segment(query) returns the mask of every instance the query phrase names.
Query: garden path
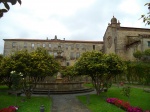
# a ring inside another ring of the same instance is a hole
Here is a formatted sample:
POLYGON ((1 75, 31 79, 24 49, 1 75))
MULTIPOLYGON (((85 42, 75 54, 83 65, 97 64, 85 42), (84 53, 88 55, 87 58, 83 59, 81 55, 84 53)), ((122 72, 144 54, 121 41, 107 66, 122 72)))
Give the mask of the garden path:
POLYGON ((86 94, 84 95, 88 94, 92 94, 95 92, 90 92, 90 93, 74 94, 58 95, 51 95, 52 99, 52 108, 51 112, 91 112, 90 110, 86 108, 86 106, 81 103, 76 97, 78 95, 82 95, 86 94))

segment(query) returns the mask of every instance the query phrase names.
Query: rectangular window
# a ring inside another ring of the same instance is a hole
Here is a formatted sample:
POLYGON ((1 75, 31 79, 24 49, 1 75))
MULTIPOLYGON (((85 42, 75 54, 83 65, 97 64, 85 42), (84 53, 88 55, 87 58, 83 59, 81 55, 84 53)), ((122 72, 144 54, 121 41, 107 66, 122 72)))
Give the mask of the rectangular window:
POLYGON ((148 41, 148 47, 150 47, 150 41, 148 41))
POLYGON ((95 50, 95 45, 93 45, 93 50, 95 50))
POLYGON ((31 48, 34 48, 34 43, 32 43, 31 46, 31 48))
POLYGON ((76 47, 78 51, 79 49, 79 44, 76 44, 76 47))
POLYGON ((43 47, 46 47, 45 43, 44 45, 43 43, 43 47))
POLYGON ((16 42, 12 42, 12 48, 15 48, 16 46, 16 42))
POLYGON ((63 44, 61 44, 61 48, 63 48, 63 44))
POLYGON ((78 51, 76 54, 76 58, 77 60, 80 56, 80 53, 78 51))
POLYGON ((37 47, 40 47, 40 44, 38 42, 37 47))
POLYGON ((70 59, 73 60, 75 59, 75 55, 74 54, 76 53, 72 52, 70 54, 70 59))
POLYGON ((74 44, 71 45, 71 50, 75 49, 74 48, 74 44))
POLYGON ((69 66, 69 62, 66 62, 66 66, 69 66))
POLYGON ((49 45, 50 49, 52 46, 50 43, 49 45))
POLYGON ((24 48, 27 48, 27 43, 25 41, 24 46, 24 48))
POLYGON ((67 51, 68 49, 68 45, 66 43, 65 47, 67 51))

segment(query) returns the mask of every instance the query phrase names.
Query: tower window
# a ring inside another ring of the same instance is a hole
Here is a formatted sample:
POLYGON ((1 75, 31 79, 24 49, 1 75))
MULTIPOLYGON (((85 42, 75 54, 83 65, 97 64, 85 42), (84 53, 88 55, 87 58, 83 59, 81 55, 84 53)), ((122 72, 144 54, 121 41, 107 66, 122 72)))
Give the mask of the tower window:
POLYGON ((150 47, 150 41, 148 41, 148 47, 150 47))

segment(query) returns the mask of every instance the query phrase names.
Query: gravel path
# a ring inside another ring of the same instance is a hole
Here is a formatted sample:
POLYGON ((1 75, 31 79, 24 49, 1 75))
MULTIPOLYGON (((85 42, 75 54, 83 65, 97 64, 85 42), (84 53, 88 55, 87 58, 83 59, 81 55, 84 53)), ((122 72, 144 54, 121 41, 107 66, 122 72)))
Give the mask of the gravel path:
POLYGON ((51 112, 92 112, 86 108, 86 106, 81 103, 76 97, 78 95, 91 94, 89 93, 86 93, 82 94, 74 94, 60 95, 51 95, 52 99, 52 108, 51 112))

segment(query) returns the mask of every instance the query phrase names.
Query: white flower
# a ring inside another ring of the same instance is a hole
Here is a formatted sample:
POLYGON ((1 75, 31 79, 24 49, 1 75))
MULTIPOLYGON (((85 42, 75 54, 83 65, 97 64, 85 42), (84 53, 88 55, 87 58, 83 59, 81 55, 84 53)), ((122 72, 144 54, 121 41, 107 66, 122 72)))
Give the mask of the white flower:
POLYGON ((20 71, 19 75, 22 77, 23 75, 20 71))
POLYGON ((14 74, 15 72, 16 71, 11 71, 11 74, 14 74))

